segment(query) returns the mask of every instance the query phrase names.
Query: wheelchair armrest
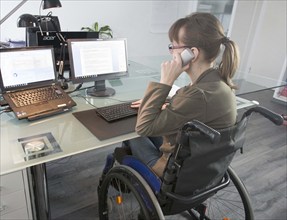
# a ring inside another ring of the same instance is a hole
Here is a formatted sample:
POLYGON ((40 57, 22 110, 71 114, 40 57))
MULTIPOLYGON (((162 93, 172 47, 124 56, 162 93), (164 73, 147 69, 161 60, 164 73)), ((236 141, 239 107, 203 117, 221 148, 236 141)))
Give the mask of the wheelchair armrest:
POLYGON ((271 121, 276 125, 282 125, 284 120, 282 116, 282 115, 276 113, 264 107, 260 106, 256 106, 248 110, 243 114, 242 119, 251 115, 251 113, 255 112, 259 113, 263 116, 271 121))
POLYGON ((229 185, 230 181, 230 178, 228 173, 226 172, 223 178, 222 182, 221 182, 215 186, 207 190, 191 196, 183 196, 175 193, 169 192, 162 192, 163 194, 172 199, 178 201, 182 203, 186 203, 187 204, 195 202, 205 197, 209 198, 208 197, 213 194, 229 185))
POLYGON ((197 130, 203 133, 209 137, 212 143, 218 143, 220 140, 220 133, 214 129, 201 122, 197 120, 192 120, 192 121, 185 123, 181 130, 183 132, 189 129, 196 130, 197 130))

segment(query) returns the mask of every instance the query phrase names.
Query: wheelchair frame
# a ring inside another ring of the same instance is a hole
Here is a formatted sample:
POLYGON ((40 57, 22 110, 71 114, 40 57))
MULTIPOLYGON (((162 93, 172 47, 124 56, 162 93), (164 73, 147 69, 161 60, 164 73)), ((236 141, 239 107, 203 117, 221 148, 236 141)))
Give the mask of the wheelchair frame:
MULTIPOLYGON (((216 197, 220 196, 224 196, 229 199, 231 192, 225 193, 225 190, 230 187, 236 190, 236 196, 230 198, 233 199, 239 195, 240 199, 239 203, 242 210, 237 207, 235 211, 236 217, 231 212, 231 207, 222 207, 224 214, 220 218, 225 220, 230 219, 229 214, 232 214, 232 219, 240 219, 253 220, 254 218, 251 202, 248 192, 243 183, 229 164, 220 182, 206 189, 187 196, 175 193, 173 184, 169 184, 177 174, 180 165, 177 159, 186 131, 191 129, 199 131, 209 138, 212 143, 219 143, 221 133, 213 129, 198 121, 194 120, 185 124, 179 132, 177 149, 170 158, 170 160, 175 160, 168 163, 163 179, 158 178, 147 166, 132 156, 126 155, 121 165, 114 161, 113 155, 108 156, 106 165, 98 187, 99 213, 100 219, 166 219, 169 215, 178 214, 170 210, 171 205, 179 203, 184 208, 187 203, 189 208, 185 209, 193 219, 205 220, 214 219, 218 219, 217 212, 215 216, 211 216, 212 212, 208 208, 216 197), (127 207, 125 205, 130 201, 127 207)), ((247 121, 253 112, 259 113, 270 120, 277 125, 283 125, 283 117, 261 106, 257 106, 246 111, 237 125, 245 131, 247 125, 247 121)), ((239 148, 235 149, 242 149, 245 138, 239 137, 239 148)), ((218 207, 224 203, 222 199, 220 204, 216 204, 218 207)), ((233 205, 233 201, 228 200, 227 203, 233 205)), ((181 209, 175 209, 176 211, 181 209)))

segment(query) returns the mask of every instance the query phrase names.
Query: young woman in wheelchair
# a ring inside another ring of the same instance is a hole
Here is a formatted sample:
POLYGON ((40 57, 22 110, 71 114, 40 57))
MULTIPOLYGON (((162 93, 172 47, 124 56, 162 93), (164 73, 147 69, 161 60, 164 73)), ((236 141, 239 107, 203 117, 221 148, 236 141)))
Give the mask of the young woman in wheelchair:
POLYGON ((235 86, 232 82, 232 78, 235 73, 239 63, 239 52, 236 43, 225 36, 223 28, 220 22, 214 15, 207 13, 199 13, 197 12, 176 21, 169 29, 169 38, 171 42, 169 46, 169 50, 172 56, 172 60, 161 63, 161 77, 160 82, 150 82, 142 99, 132 103, 132 108, 139 108, 136 126, 136 131, 141 137, 125 141, 122 148, 115 148, 115 156, 117 160, 121 161, 121 156, 126 153, 130 153, 141 160, 149 166, 158 176, 162 176, 165 167, 169 156, 173 151, 177 132, 185 123, 194 119, 198 120, 213 128, 218 129, 233 126, 236 122, 237 111, 236 110, 236 101, 234 92, 235 86), (186 74, 190 77, 191 83, 179 89, 167 104, 166 101, 169 93, 175 81, 182 74, 186 74), (186 49, 190 49, 193 55, 193 57, 187 65, 182 66, 182 62, 181 53, 186 49), (215 60, 219 57, 222 45, 224 50, 218 68, 215 60))
POLYGON ((248 119, 252 112, 258 112, 279 126, 283 123, 283 117, 265 108, 258 106, 248 109, 237 122, 236 102, 232 80, 239 63, 239 53, 236 44, 225 36, 222 26, 216 17, 208 13, 195 13, 174 22, 169 31, 169 36, 171 43, 168 47, 174 59, 161 63, 161 78, 159 82, 150 82, 143 98, 133 103, 132 107, 139 108, 136 126, 136 131, 142 136, 124 142, 122 147, 116 148, 113 154, 109 154, 98 186, 99 219, 167 219, 179 219, 175 216, 188 214, 189 219, 205 220, 218 219, 236 219, 254 220, 254 215, 247 189, 230 165, 237 150, 243 148, 248 119), (190 77, 191 83, 178 90, 168 103, 166 101, 173 84, 182 73, 186 74, 190 77), (187 59, 183 54, 191 51, 193 57, 186 65, 181 64, 187 59), (218 66, 216 68, 216 59, 221 59, 218 66), (221 47, 223 47, 223 55, 219 56, 221 47), (116 159, 120 164, 114 163, 116 159))

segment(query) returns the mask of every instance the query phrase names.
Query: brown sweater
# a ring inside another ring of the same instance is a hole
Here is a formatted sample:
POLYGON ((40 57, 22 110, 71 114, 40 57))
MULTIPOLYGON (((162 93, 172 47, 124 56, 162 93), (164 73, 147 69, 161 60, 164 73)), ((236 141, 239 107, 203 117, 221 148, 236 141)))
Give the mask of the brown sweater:
POLYGON ((176 94, 172 98, 169 105, 162 111, 162 107, 165 102, 171 88, 171 86, 155 82, 149 84, 142 101, 137 120, 136 129, 137 133, 143 136, 163 136, 164 142, 160 149, 164 153, 152 169, 161 177, 168 158, 174 148, 176 133, 183 125, 185 123, 194 119, 198 120, 214 128, 222 128, 231 126, 235 124, 237 115, 235 94, 232 90, 220 77, 218 70, 214 69, 210 69, 206 71, 191 85, 186 86, 178 90, 176 94))

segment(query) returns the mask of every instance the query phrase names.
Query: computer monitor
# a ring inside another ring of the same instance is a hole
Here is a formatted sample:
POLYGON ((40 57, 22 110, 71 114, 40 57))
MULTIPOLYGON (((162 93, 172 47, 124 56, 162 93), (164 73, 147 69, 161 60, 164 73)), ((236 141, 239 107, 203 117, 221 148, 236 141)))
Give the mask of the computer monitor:
POLYGON ((37 34, 37 46, 43 46, 52 45, 54 49, 56 65, 57 69, 59 69, 60 63, 62 60, 63 62, 63 66, 64 70, 70 70, 69 53, 68 55, 67 40, 70 39, 85 39, 90 38, 94 39, 99 37, 99 32, 95 32, 75 31, 59 31, 61 32, 49 31, 50 32, 42 31, 43 32, 38 31, 37 34))
POLYGON ((73 83, 81 83, 90 82, 94 81, 95 85, 91 88, 87 90, 87 94, 93 96, 100 97, 111 96, 115 94, 115 89, 106 87, 105 80, 114 79, 128 75, 127 43, 127 39, 118 39, 113 38, 109 39, 68 39, 68 48, 70 60, 71 74, 71 78, 73 83))
POLYGON ((54 31, 57 32, 61 31, 60 23, 58 17, 56 16, 46 15, 48 16, 33 15, 37 18, 39 27, 30 27, 26 28, 26 45, 29 46, 37 46, 37 32, 39 31, 50 32, 54 31))

